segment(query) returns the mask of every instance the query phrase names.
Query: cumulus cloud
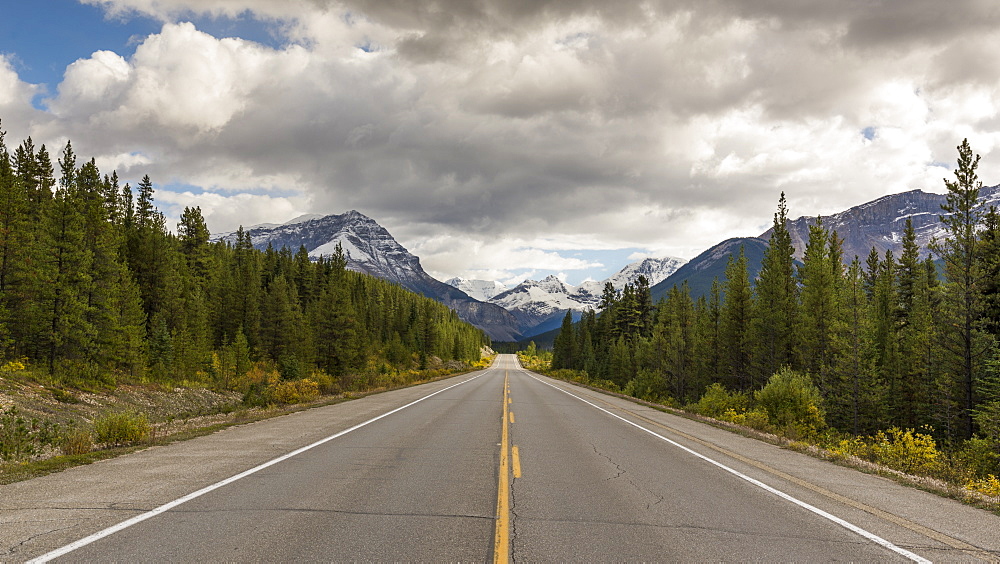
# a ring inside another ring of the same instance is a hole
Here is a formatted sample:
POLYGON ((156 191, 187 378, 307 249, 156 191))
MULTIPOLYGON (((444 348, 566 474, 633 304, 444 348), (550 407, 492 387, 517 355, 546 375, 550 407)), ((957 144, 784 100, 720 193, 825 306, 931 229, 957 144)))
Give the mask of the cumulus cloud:
POLYGON ((36 92, 0 60, 0 109, 23 130, 49 140, 72 138, 79 153, 115 167, 126 180, 149 173, 157 183, 199 186, 202 192, 160 194, 164 204, 202 204, 213 231, 264 221, 281 222, 301 212, 337 213, 356 208, 383 223, 436 274, 510 272, 505 265, 560 273, 588 268, 587 261, 566 258, 568 249, 639 248, 655 253, 691 257, 727 236, 756 235, 768 227, 780 192, 786 191, 793 216, 835 212, 891 192, 918 189, 942 191, 943 163, 952 163, 963 136, 984 156, 980 172, 987 183, 1000 181, 1000 165, 991 155, 1000 142, 998 107, 1000 15, 990 0, 883 2, 747 2, 740 0, 670 0, 610 3, 594 0, 385 2, 371 0, 85 0, 118 19, 140 14, 164 21, 162 31, 139 40, 134 54, 95 52, 70 65, 44 113, 30 107, 36 92), (205 34, 187 19, 246 17, 267 21, 285 42, 278 48, 205 34))

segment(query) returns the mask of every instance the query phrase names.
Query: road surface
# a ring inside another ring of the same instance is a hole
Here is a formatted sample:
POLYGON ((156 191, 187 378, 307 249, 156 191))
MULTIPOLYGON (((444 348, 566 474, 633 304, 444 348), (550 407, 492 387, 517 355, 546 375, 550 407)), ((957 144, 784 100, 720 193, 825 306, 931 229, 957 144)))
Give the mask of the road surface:
POLYGON ((0 488, 0 560, 117 561, 623 561, 761 560, 804 561, 1000 561, 1000 517, 891 482, 522 370, 513 355, 501 355, 491 369, 434 383, 293 414, 0 488))

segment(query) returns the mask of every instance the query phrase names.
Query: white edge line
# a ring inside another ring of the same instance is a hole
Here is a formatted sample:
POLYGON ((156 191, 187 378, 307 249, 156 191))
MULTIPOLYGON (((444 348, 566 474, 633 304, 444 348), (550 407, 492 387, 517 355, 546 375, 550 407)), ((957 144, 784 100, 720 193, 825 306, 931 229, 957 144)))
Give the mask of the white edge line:
POLYGON ((378 416, 261 464, 245 471, 191 493, 81 539, 28 561, 27 564, 44 563, 64 555, 165 512, 187 502, 267 468, 363 427, 457 386, 464 384, 482 376, 486 370, 476 376, 449 386, 378 416))
POLYGON ((805 502, 772 487, 674 441, 655 432, 603 408, 560 387, 540 379, 527 372, 532 378, 581 401, 607 414, 658 438, 734 475, 773 494, 835 523, 879 545, 911 560, 923 564, 930 564, 931 561, 898 546, 883 538, 805 502))

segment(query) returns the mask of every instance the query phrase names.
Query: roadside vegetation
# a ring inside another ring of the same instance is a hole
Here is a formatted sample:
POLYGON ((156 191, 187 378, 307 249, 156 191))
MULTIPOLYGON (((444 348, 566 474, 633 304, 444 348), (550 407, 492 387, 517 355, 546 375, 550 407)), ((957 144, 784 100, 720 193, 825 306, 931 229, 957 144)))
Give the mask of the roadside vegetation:
MULTIPOLYGON (((944 181, 949 195, 940 215, 948 238, 933 242, 930 255, 922 258, 911 220, 906 218, 902 255, 872 253, 844 262, 839 236, 816 219, 799 261, 785 225, 789 212, 782 194, 759 276, 751 281, 744 255, 731 257, 723 280, 717 280, 708 296, 693 298, 687 286, 674 287, 663 301, 654 305, 644 278, 620 291, 607 285, 601 301, 601 316, 589 313, 576 325, 568 314, 553 345, 549 374, 777 436, 793 443, 821 448, 827 457, 878 464, 909 474, 938 479, 1000 505, 1000 295, 1000 214, 995 207, 978 210, 978 159, 965 141, 960 147, 954 180, 944 181)), ((546 363, 543 356, 526 354, 528 362, 546 363)))
POLYGON ((482 331, 460 320, 448 307, 383 280, 348 270, 343 250, 313 261, 304 248, 257 250, 241 227, 234 244, 209 242, 209 231, 199 208, 185 208, 174 234, 153 204, 154 188, 147 176, 134 188, 120 185, 116 173, 102 174, 93 159, 80 163, 68 142, 54 164, 46 146, 36 147, 30 138, 10 150, 0 129, 0 466, 60 456, 83 456, 91 449, 114 449, 162 438, 170 422, 195 409, 199 416, 294 405, 413 384, 470 369, 478 364, 490 342, 482 331), (181 395, 192 401, 170 406, 181 395), (138 395, 148 401, 121 399, 138 395))

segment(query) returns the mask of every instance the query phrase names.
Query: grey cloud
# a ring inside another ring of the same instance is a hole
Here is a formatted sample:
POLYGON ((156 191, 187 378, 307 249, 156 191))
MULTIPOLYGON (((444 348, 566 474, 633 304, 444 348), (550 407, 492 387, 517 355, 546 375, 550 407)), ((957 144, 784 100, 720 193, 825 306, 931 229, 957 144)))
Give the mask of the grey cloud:
MULTIPOLYGON (((240 103, 223 125, 200 132, 171 119, 140 119, 98 99, 79 107, 67 96, 59 119, 47 131, 70 136, 80 154, 111 154, 139 150, 154 162, 118 172, 136 177, 149 172, 156 183, 216 178, 220 194, 244 190, 306 193, 315 212, 342 212, 355 207, 411 238, 441 233, 490 240, 510 233, 529 238, 550 232, 566 237, 596 233, 631 246, 646 241, 709 239, 733 229, 769 222, 781 189, 802 205, 792 214, 813 214, 815 205, 848 206, 881 195, 881 179, 860 163, 864 119, 874 119, 872 90, 886 79, 898 79, 941 89, 952 83, 983 85, 997 73, 995 56, 983 65, 965 64, 975 52, 935 31, 925 43, 915 43, 926 15, 895 21, 882 46, 898 45, 905 53, 869 51, 878 43, 874 22, 891 8, 871 2, 753 2, 716 0, 610 4, 605 1, 358 1, 322 4, 324 10, 353 10, 386 26, 386 52, 353 60, 320 44, 293 51, 235 51, 234 58, 257 56, 259 64, 239 68, 269 70, 240 77, 247 89, 233 93, 240 103), (577 17, 587 29, 566 28, 567 38, 538 36, 577 17), (812 166, 828 166, 831 172, 801 172, 801 161, 782 153, 802 153, 812 166), (692 233, 708 215, 730 223, 711 227, 719 233, 692 233), (510 44, 511 58, 488 59, 493 47, 510 44), (733 172, 724 171, 727 159, 737 163, 733 172), (301 62, 301 68, 288 70, 288 60, 301 62)), ((153 60, 129 62, 164 80, 175 80, 153 60)), ((269 3, 269 17, 280 13, 280 3, 269 3)), ((947 20, 950 31, 971 29, 947 20)), ((951 160, 955 141, 941 159, 951 160)), ((894 173, 905 165, 889 162, 894 173)), ((932 12, 926 1, 914 5, 932 12)))

